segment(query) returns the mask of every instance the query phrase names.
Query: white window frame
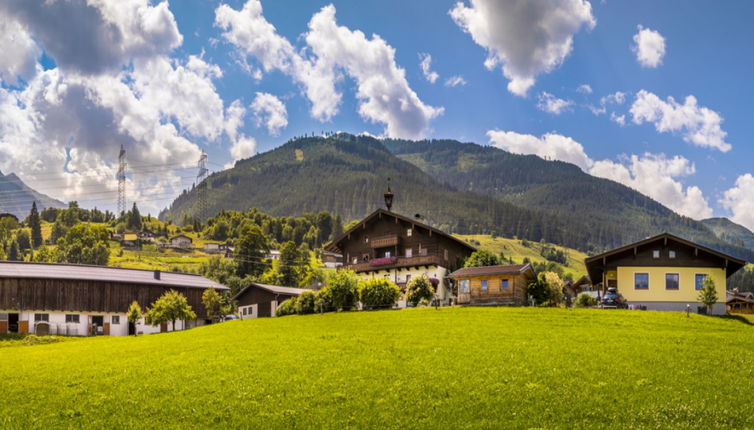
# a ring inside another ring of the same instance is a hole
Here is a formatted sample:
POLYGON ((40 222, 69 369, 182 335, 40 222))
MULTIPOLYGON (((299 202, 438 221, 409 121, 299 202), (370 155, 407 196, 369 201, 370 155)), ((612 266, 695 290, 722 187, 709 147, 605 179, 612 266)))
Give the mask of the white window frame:
POLYGON ((408 237, 412 237, 412 228, 408 228, 406 232, 406 236, 408 237))
POLYGON ((652 250, 652 258, 655 259, 659 259, 661 254, 660 250, 652 250))
POLYGON ((35 313, 34 316, 34 322, 45 322, 49 323, 49 313, 35 313), (38 317, 39 315, 39 319, 38 317))
POLYGON ((668 255, 669 259, 675 259, 677 255, 676 251, 674 250, 669 250, 668 255))
POLYGON ((80 315, 78 314, 66 314, 65 316, 65 320, 66 324, 80 324, 80 315), (69 321, 69 317, 75 317, 76 321, 69 321))

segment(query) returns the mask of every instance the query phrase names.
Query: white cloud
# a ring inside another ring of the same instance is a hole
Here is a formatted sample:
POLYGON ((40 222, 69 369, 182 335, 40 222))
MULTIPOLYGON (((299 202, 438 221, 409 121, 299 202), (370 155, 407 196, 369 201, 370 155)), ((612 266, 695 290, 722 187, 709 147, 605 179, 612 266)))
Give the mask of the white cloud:
POLYGON ((611 112, 610 119, 620 125, 623 126, 625 125, 625 114, 619 115, 618 116, 615 112, 611 112))
POLYGON ((149 0, 123 0, 119 1, 89 0, 46 1, 42 0, 7 0, 0 3, 0 13, 18 20, 62 69, 87 74, 96 74, 108 71, 116 72, 132 59, 147 58, 166 53, 183 43, 173 14, 169 10, 167 0, 152 6, 149 0))
POLYGON ((487 50, 487 58, 484 64, 490 70, 501 64, 504 76, 509 79, 508 90, 516 95, 524 96, 535 82, 537 75, 550 72, 561 64, 572 50, 573 36, 583 25, 590 29, 596 25, 590 2, 583 0, 564 0, 560 1, 542 0, 471 0, 471 7, 460 1, 448 12, 459 27, 471 35, 473 41, 487 50))
POLYGON ((444 86, 449 87, 464 86, 468 83, 467 82, 462 76, 458 75, 454 75, 446 79, 444 83, 444 86))
POLYGON ((744 226, 751 230, 754 230, 754 176, 748 173, 738 177, 735 183, 735 186, 725 191, 723 197, 720 201, 721 205, 732 213, 731 220, 744 226))
POLYGON ((578 87, 577 87, 576 91, 583 94, 592 94, 593 91, 590 85, 588 84, 583 84, 578 87))
POLYGON ((223 37, 244 53, 255 57, 266 71, 279 70, 304 86, 307 97, 312 103, 312 116, 322 121, 330 120, 336 113, 342 96, 335 88, 335 83, 342 79, 342 72, 356 81, 360 115, 369 121, 385 124, 386 135, 393 137, 424 138, 429 132, 429 121, 442 113, 443 109, 425 105, 410 87, 405 77, 405 71, 395 63, 395 50, 376 34, 370 40, 361 32, 337 25, 335 18, 335 7, 331 5, 324 7, 310 19, 308 32, 304 36, 308 49, 299 53, 288 40, 277 34, 275 27, 264 18, 259 0, 249 0, 239 12, 224 4, 216 9, 215 24, 224 30, 223 37))
POLYGON ((551 94, 546 92, 539 93, 537 107, 542 111, 558 115, 565 111, 570 109, 573 105, 573 101, 569 100, 560 99, 551 94))
POLYGON ((493 146, 513 153, 538 155, 543 158, 547 158, 559 160, 575 164, 584 170, 588 170, 592 166, 593 162, 586 154, 582 145, 572 138, 552 133, 547 133, 540 137, 527 134, 522 134, 510 131, 490 130, 487 134, 493 146))
POLYGON ((250 106, 258 127, 265 125, 270 136, 277 136, 280 130, 288 125, 287 112, 285 105, 275 96, 271 94, 262 92, 257 92, 254 100, 250 106))
POLYGON ((426 53, 419 53, 420 63, 420 67, 425 78, 429 82, 433 84, 436 82, 439 77, 438 73, 431 70, 431 64, 432 58, 430 54, 426 53))
POLYGON ((712 211, 701 190, 695 186, 685 186, 677 179, 695 174, 695 165, 684 157, 678 156, 668 158, 663 154, 654 154, 646 153, 641 156, 633 155, 617 161, 608 160, 594 161, 587 155, 582 144, 569 137, 553 133, 549 133, 540 137, 507 131, 491 130, 487 134, 493 146, 513 153, 532 154, 548 159, 553 159, 573 163, 589 174, 613 180, 630 187, 656 200, 678 213, 697 219, 707 218, 712 215, 712 211))
POLYGON ((41 56, 41 51, 21 23, 5 14, 0 14, 0 46, 2 46, 3 51, 0 57, 0 80, 12 85, 18 85, 19 79, 27 80, 33 77, 37 70, 37 59, 41 56))
POLYGON ((256 140, 252 137, 241 136, 241 138, 232 145, 229 151, 233 159, 237 161, 243 159, 248 158, 256 154, 256 140))
POLYGON ((634 45, 632 46, 632 50, 636 55, 637 60, 642 67, 655 68, 661 64, 665 53, 665 38, 658 32, 638 25, 638 33, 633 36, 634 45))
MULTIPOLYGON (((591 111, 594 115, 601 115, 607 113, 609 105, 622 105, 626 99, 627 93, 619 91, 615 92, 607 95, 600 98, 599 106, 589 105, 587 106, 591 111)), ((611 113, 611 117, 616 114, 611 113)))
POLYGON ((696 186, 689 186, 685 188, 678 178, 695 174, 695 165, 684 157, 676 156, 669 158, 662 154, 654 154, 646 153, 642 156, 632 155, 622 162, 616 162, 605 160, 595 162, 589 173, 593 175, 613 180, 628 186, 654 199, 680 214, 696 219, 704 219, 712 216, 712 211, 701 190, 696 186))
POLYGON ((733 147, 724 140, 728 134, 720 127, 723 119, 718 113, 708 108, 698 106, 696 98, 691 95, 687 96, 683 105, 676 102, 673 97, 669 97, 664 101, 654 94, 641 89, 637 94, 634 102, 630 109, 634 124, 641 124, 645 122, 653 123, 658 132, 682 132, 683 140, 697 146, 717 149, 724 153, 728 151, 733 147))

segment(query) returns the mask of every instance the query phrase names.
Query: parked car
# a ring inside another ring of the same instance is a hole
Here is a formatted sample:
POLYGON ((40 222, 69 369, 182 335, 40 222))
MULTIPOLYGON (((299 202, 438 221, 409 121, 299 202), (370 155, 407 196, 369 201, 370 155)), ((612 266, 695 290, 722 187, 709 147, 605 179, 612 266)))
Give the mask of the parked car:
POLYGON ((618 293, 616 287, 610 287, 605 294, 601 300, 600 305, 601 308, 628 309, 628 303, 622 295, 618 293))

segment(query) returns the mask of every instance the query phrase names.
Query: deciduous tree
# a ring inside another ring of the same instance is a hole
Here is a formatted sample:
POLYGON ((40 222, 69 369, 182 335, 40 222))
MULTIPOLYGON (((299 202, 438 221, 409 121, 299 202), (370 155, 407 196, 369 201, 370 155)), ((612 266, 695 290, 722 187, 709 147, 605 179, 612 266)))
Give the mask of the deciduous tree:
POLYGON ((157 325, 169 322, 172 322, 172 330, 175 331, 175 324, 179 319, 184 321, 196 319, 196 315, 189 304, 185 296, 174 290, 170 290, 157 299, 149 309, 145 312, 145 322, 150 325, 157 325))

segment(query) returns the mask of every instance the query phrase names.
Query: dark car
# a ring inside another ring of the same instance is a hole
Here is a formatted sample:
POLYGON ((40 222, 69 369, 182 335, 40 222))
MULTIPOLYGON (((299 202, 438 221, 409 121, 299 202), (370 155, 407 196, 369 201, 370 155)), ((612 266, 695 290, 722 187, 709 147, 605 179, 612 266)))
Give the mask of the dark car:
POLYGON ((628 308, 628 304, 621 294, 617 292, 617 288, 612 287, 607 290, 600 303, 601 308, 609 308, 626 309, 628 308))

